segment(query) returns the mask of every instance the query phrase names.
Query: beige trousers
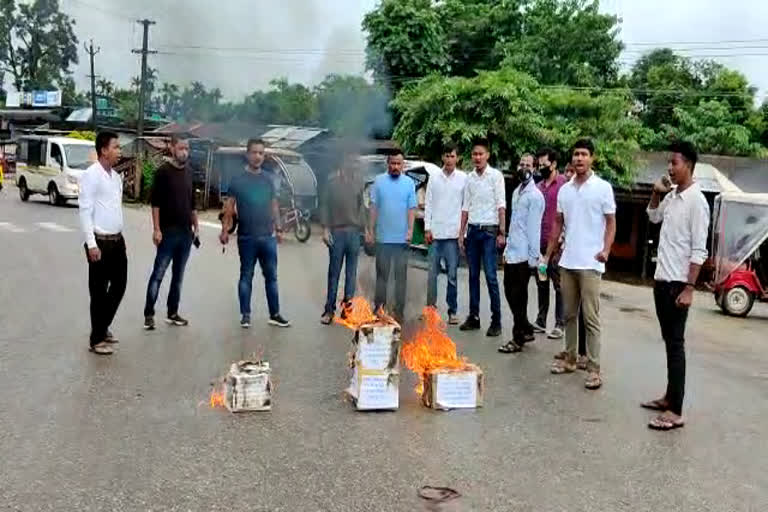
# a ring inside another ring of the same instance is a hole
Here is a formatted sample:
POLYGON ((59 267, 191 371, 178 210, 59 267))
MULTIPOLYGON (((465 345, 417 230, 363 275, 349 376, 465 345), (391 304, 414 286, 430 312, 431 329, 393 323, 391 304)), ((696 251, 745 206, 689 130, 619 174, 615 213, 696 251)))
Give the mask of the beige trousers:
POLYGON ((601 273, 593 270, 570 270, 561 267, 561 291, 563 299, 566 332, 565 333, 565 350, 568 355, 568 360, 572 362, 576 360, 578 343, 578 316, 580 306, 582 311, 586 334, 586 345, 588 361, 586 370, 600 372, 601 329, 599 312, 601 273))

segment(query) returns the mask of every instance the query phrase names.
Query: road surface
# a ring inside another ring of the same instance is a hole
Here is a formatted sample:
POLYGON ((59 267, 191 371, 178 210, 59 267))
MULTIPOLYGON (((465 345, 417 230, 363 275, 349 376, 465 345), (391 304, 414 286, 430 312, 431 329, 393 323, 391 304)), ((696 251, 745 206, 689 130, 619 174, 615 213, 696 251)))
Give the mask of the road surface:
MULTIPOLYGON (((416 493, 422 485, 449 486, 464 495, 443 510, 482 511, 760 511, 768 509, 768 336, 768 310, 761 306, 747 319, 726 318, 717 312, 709 294, 697 295, 689 326, 687 427, 672 433, 655 433, 645 427, 650 416, 637 403, 658 396, 665 383, 665 358, 648 289, 605 282, 603 357, 605 386, 595 393, 583 389, 583 374, 551 376, 547 367, 560 344, 541 338, 524 353, 506 357, 495 352, 500 340, 450 330, 461 351, 484 369, 488 380, 485 407, 476 411, 435 412, 424 408, 411 388, 415 381, 411 374, 401 383, 401 410, 387 413, 359 413, 343 400, 350 332, 339 326, 320 326, 327 255, 317 235, 304 246, 292 240, 280 247, 279 273, 282 311, 295 327, 281 330, 267 326, 262 283, 258 276, 254 286, 254 327, 244 332, 238 325, 236 287, 238 260, 234 243, 224 255, 216 241, 215 223, 203 227, 203 249, 194 251, 187 270, 181 312, 192 321, 188 328, 168 328, 162 321, 151 334, 141 330, 143 300, 154 254, 148 210, 125 208, 125 232, 129 253, 129 285, 112 331, 122 339, 116 356, 104 358, 87 352, 88 318, 87 272, 74 207, 52 207, 35 198, 22 204, 10 185, 0 195, 0 509, 32 511, 95 510, 396 511, 425 510, 416 493), (211 381, 225 373, 231 361, 261 350, 272 365, 276 387, 272 412, 236 415, 205 405, 211 381)), ((409 274, 409 312, 415 317, 425 296, 425 272, 413 268, 409 274)), ((373 264, 364 255, 359 272, 362 289, 371 290, 373 264)), ((460 311, 467 313, 466 273, 460 273, 460 311)), ((510 335, 511 318, 505 305, 505 334, 510 335)), ((167 278, 157 306, 163 314, 167 278)))

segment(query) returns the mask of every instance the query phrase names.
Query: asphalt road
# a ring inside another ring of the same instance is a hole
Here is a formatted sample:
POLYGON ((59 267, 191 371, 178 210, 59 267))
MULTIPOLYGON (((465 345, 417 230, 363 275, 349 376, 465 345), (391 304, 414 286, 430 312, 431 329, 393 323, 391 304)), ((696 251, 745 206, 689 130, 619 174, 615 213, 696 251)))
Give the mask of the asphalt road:
MULTIPOLYGON (((244 332, 238 325, 236 287, 238 260, 234 245, 223 256, 213 227, 203 227, 203 247, 189 259, 181 310, 192 321, 188 328, 169 328, 163 323, 151 334, 141 330, 143 299, 154 253, 148 211, 126 208, 126 237, 129 250, 129 288, 112 330, 121 338, 118 354, 106 359, 86 352, 88 330, 86 269, 74 207, 52 207, 35 199, 23 205, 10 185, 0 196, 0 510, 105 510, 396 511, 425 510, 416 493, 422 485, 450 486, 464 495, 443 510, 482 511, 762 511, 768 509, 768 337, 768 309, 759 306, 749 319, 730 319, 716 312, 710 295, 698 295, 689 325, 687 427, 667 434, 647 430, 648 415, 637 403, 657 396, 665 384, 665 359, 648 289, 605 282, 603 363, 605 386, 595 393, 583 389, 583 375, 551 376, 547 367, 559 343, 540 339, 520 356, 497 355, 498 340, 451 330, 460 350, 487 372, 486 407, 475 411, 434 412, 423 407, 410 389, 415 380, 411 375, 401 384, 401 410, 387 413, 359 413, 342 396, 350 332, 339 326, 323 327, 317 322, 322 308, 327 257, 317 235, 306 246, 290 241, 280 248, 279 278, 283 313, 295 326, 281 331, 267 326, 261 279, 255 281, 253 329, 244 332), (272 365, 276 387, 272 412, 236 415, 205 405, 211 381, 225 372, 232 361, 261 350, 272 365)), ((409 310, 415 317, 425 296, 425 272, 413 268, 409 274, 409 310)), ((363 255, 360 272, 361 288, 370 290, 373 263, 363 255)), ((466 274, 460 274, 460 310, 466 313, 466 274)), ((505 305, 505 333, 512 331, 509 311, 505 305)), ((158 306, 162 314, 166 282, 158 306)))

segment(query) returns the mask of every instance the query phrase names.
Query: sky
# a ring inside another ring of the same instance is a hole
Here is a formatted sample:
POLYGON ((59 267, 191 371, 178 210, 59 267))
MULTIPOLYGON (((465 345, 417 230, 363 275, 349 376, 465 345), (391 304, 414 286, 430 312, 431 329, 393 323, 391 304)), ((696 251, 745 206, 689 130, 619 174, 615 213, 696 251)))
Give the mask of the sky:
MULTIPOLYGON (((141 47, 141 26, 134 20, 147 17, 156 21, 150 30, 150 47, 159 53, 148 58, 150 66, 158 68, 160 80, 186 85, 196 79, 211 87, 219 87, 226 99, 238 99, 255 90, 267 88, 271 79, 283 76, 294 82, 316 84, 329 72, 364 74, 365 36, 360 28, 363 15, 375 7, 377 0, 135 0, 60 0, 62 9, 76 20, 75 31, 82 44, 92 38, 101 51, 96 57, 96 74, 124 86, 140 72, 139 56, 131 53, 131 49, 141 47)), ((759 88, 758 101, 765 99, 768 88, 768 2, 763 0, 601 0, 601 10, 621 16, 621 38, 628 46, 621 59, 626 68, 644 52, 656 45, 671 47, 691 57, 711 57, 744 73, 752 84, 759 88)), ((88 56, 81 47, 80 62, 73 74, 80 88, 88 88, 88 56)))

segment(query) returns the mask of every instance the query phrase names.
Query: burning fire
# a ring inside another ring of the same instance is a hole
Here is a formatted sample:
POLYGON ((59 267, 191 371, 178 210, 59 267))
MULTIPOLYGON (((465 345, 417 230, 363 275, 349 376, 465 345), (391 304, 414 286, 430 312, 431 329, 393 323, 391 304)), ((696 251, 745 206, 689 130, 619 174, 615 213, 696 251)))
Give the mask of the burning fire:
POLYGON ((347 304, 343 305, 343 314, 334 318, 335 322, 352 330, 358 330, 361 326, 380 323, 385 324, 398 323, 381 308, 375 315, 369 302, 365 299, 361 297, 355 297, 347 304))
POLYGON ((433 307, 425 307, 423 311, 423 323, 419 330, 413 335, 411 340, 404 344, 401 351, 401 360, 407 367, 419 376, 420 382, 416 389, 417 393, 421 394, 423 390, 423 381, 426 375, 435 370, 462 370, 467 368, 469 364, 465 357, 461 357, 457 355, 455 344, 446 333, 446 325, 437 310, 433 307))
POLYGON ((212 388, 209 400, 210 407, 213 408, 222 407, 220 408, 226 407, 225 399, 226 395, 223 383, 222 385, 217 385, 212 388))

